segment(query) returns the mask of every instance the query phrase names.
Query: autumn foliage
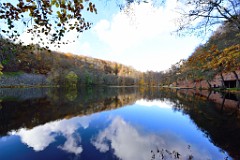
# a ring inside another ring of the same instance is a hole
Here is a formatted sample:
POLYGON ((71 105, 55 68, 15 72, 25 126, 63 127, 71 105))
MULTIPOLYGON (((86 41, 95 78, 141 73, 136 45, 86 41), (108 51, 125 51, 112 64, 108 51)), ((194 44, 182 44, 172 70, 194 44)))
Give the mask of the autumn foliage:
MULTIPOLYGON (((223 83, 224 80, 222 75, 225 73, 232 73, 235 75, 235 79, 239 81, 239 78, 236 71, 240 70, 240 34, 238 29, 229 23, 225 23, 216 30, 205 44, 199 45, 191 55, 187 59, 181 60, 175 64, 173 64, 167 71, 159 72, 155 72, 151 74, 156 75, 161 78, 155 79, 160 85, 178 85, 178 83, 186 81, 191 81, 192 83, 199 82, 204 80, 208 82, 210 88, 212 87, 210 83, 214 78, 215 76, 220 75, 223 83)), ((239 88, 240 86, 238 83, 237 85, 239 88)), ((224 83, 222 85, 224 88, 224 83)))
POLYGON ((0 69, 4 72, 23 72, 37 74, 43 74, 47 76, 49 81, 55 84, 66 86, 87 85, 138 85, 143 73, 140 72, 131 67, 121 64, 114 62, 106 61, 89 57, 76 55, 69 53, 61 53, 53 51, 49 51, 37 45, 33 45, 23 46, 20 44, 15 44, 7 40, 2 38, 0 41, 0 64, 4 65, 0 69))
MULTIPOLYGON (((27 32, 40 37, 41 33, 48 37, 50 42, 47 43, 53 43, 57 44, 62 43, 62 37, 64 37, 65 33, 69 32, 73 30, 78 31, 75 33, 80 33, 91 28, 92 23, 88 21, 83 17, 82 13, 83 11, 97 14, 97 10, 95 6, 91 1, 87 0, 19 0, 15 2, 4 1, 0 1, 0 24, 1 22, 0 31, 1 35, 3 35, 8 38, 15 41, 20 35, 18 28, 19 24, 23 24, 26 28, 27 32)), ((47 49, 49 44, 45 44, 47 49)))

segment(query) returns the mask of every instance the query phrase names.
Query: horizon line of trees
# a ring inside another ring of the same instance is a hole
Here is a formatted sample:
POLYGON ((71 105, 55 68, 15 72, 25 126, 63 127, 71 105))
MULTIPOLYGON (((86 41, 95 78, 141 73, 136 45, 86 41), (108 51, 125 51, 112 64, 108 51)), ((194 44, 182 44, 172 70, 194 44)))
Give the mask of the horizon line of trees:
MULTIPOLYGON (((189 81, 196 82, 206 80, 209 84, 209 88, 211 88, 211 82, 216 75, 221 75, 222 81, 224 81, 222 74, 227 72, 231 72, 234 74, 237 81, 237 87, 240 88, 239 79, 236 71, 240 69, 240 32, 236 24, 230 21, 225 21, 212 35, 206 43, 198 46, 188 59, 182 60, 173 65, 166 71, 157 72, 149 71, 144 73, 138 71, 133 68, 114 62, 105 61, 84 56, 79 56, 68 53, 64 54, 48 50, 37 45, 30 44, 32 45, 23 46, 21 43, 17 44, 7 39, 4 39, 0 34, 0 75, 3 72, 11 72, 22 71, 28 73, 45 74, 52 83, 64 86, 74 86, 78 84, 93 85, 141 85, 152 86, 169 85, 174 83, 178 84, 179 81, 189 81)), ((224 83, 222 85, 224 88, 224 83)))

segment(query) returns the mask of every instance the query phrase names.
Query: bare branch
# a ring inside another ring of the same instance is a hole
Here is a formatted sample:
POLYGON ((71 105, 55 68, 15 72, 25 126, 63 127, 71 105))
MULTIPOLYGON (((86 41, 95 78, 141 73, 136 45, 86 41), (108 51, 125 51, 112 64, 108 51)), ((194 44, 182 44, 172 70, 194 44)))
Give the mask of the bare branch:
POLYGON ((193 0, 195 1, 187 0, 179 0, 180 3, 185 4, 184 7, 181 8, 180 13, 182 16, 178 22, 180 22, 178 31, 188 31, 186 32, 192 31, 197 32, 195 31, 200 31, 204 28, 205 32, 206 32, 208 28, 212 28, 218 22, 222 22, 227 21, 233 23, 238 28, 240 33, 240 2, 239 0, 233 1, 235 0, 222 1, 224 0, 193 0))

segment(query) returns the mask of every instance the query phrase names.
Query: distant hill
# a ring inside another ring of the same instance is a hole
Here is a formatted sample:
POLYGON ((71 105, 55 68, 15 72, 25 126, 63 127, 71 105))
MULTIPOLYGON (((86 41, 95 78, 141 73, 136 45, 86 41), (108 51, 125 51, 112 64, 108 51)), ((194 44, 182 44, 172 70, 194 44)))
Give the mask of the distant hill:
POLYGON ((143 73, 134 69, 134 68, 118 63, 89 57, 76 55, 69 53, 62 53, 53 51, 49 51, 44 49, 37 45, 32 45, 24 46, 20 44, 15 44, 5 39, 0 38, 0 63, 3 66, 2 71, 3 73, 14 72, 21 72, 35 74, 42 74, 47 76, 48 80, 58 85, 67 85, 70 83, 77 83, 77 85, 138 85, 143 73))

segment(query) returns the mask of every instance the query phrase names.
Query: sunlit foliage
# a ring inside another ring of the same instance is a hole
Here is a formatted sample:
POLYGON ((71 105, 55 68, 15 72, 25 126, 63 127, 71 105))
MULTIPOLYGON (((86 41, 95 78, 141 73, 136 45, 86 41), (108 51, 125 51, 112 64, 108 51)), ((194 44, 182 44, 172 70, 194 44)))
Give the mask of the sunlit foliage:
POLYGON ((70 71, 66 76, 66 80, 67 86, 72 87, 76 87, 77 85, 78 80, 78 76, 72 71, 70 71))
POLYGON ((0 30, 0 34, 5 35, 12 40, 16 40, 20 34, 17 28, 16 22, 23 23, 27 28, 27 32, 40 36, 40 34, 44 34, 49 37, 50 44, 51 43, 57 42, 57 44, 61 43, 62 38, 66 32, 74 30, 80 33, 90 28, 91 27, 91 23, 84 19, 82 11, 88 12, 97 13, 97 10, 94 4, 88 0, 19 0, 14 2, 4 1, 0 1, 0 20, 4 22, 5 26, 1 25, 0 30))
POLYGON ((3 68, 2 64, 0 62, 0 77, 2 74, 2 72, 1 72, 3 68))
POLYGON ((39 74, 43 74, 47 76, 49 81, 54 84, 63 86, 76 85, 89 85, 87 86, 96 85, 137 85, 140 77, 142 73, 136 70, 131 67, 116 63, 117 62, 111 62, 84 56, 79 56, 68 53, 66 54, 52 51, 50 52, 42 48, 38 45, 34 45, 22 46, 18 44, 11 43, 11 42, 5 39, 0 39, 0 62, 3 66, 3 72, 13 72, 20 71, 28 73, 39 74))
POLYGON ((214 78, 215 76, 220 75, 222 83, 222 87, 225 87, 223 81, 224 83, 223 74, 226 73, 233 73, 237 82, 236 87, 240 87, 239 78, 236 71, 240 70, 240 38, 238 29, 232 28, 232 24, 225 23, 217 29, 205 44, 199 45, 192 54, 190 57, 185 60, 181 60, 177 63, 173 65, 167 71, 163 72, 159 72, 151 73, 156 75, 161 73, 160 79, 158 79, 160 85, 177 85, 179 82, 190 81, 193 83, 202 81, 206 80, 210 88, 212 87, 210 83, 214 78))

